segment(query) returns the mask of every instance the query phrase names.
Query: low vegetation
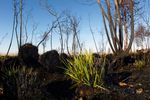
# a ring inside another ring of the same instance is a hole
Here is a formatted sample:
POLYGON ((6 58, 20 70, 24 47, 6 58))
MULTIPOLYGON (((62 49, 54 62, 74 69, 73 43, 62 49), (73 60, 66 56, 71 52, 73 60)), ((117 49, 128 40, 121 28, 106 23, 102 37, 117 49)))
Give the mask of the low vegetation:
MULTIPOLYGON (((122 66, 114 59, 115 55, 108 55, 101 55, 86 51, 76 55, 68 56, 66 53, 65 57, 56 53, 58 58, 61 57, 59 64, 56 66, 51 66, 51 63, 48 64, 49 70, 53 70, 53 72, 49 71, 43 67, 41 62, 41 67, 29 66, 23 66, 26 64, 20 65, 14 64, 13 61, 16 61, 17 57, 13 57, 16 59, 3 58, 2 62, 1 77, 2 83, 1 88, 3 88, 3 94, 4 96, 9 94, 9 97, 16 99, 16 98, 20 100, 35 99, 39 100, 43 99, 50 100, 48 99, 59 100, 66 100, 75 99, 86 98, 90 100, 94 100, 94 98, 101 98, 105 99, 108 98, 111 100, 115 97, 119 99, 121 94, 123 99, 128 98, 131 92, 135 91, 134 95, 139 95, 135 92, 141 89, 140 94, 142 93, 148 97, 146 92, 148 88, 147 86, 150 82, 144 81, 147 75, 146 74, 148 70, 146 66, 148 66, 148 62, 146 62, 150 60, 145 60, 138 58, 138 53, 133 53, 126 57, 117 58, 123 63, 128 63, 126 64, 122 64, 122 66), (9 61, 12 60, 11 63, 8 63, 6 68, 4 65, 5 60, 9 61), (113 67, 108 69, 109 73, 106 73, 106 68, 109 66, 113 67), (130 71, 131 74, 127 75, 126 71, 130 71), (61 70, 64 73, 60 73, 61 70), (130 92, 123 91, 127 90, 130 92), (140 86, 137 84, 141 84, 140 86), (114 64, 112 65, 109 64, 114 64)), ((146 53, 148 54, 143 54, 143 57, 146 57, 150 54, 146 53)), ((53 63, 53 57, 51 57, 52 64, 53 63)), ((52 55, 50 54, 54 52, 49 52, 48 55, 52 55)), ((20 62, 23 60, 19 60, 20 62)))
POLYGON ((132 64, 134 65, 136 69, 140 70, 141 69, 146 65, 144 60, 137 60, 132 64))
POLYGON ((99 67, 101 67, 101 71, 100 69, 99 71, 100 68, 99 68, 95 66, 94 68, 93 64, 94 66, 93 58, 92 54, 88 52, 87 52, 83 54, 82 53, 77 56, 74 56, 73 59, 69 60, 68 60, 65 62, 64 62, 67 68, 65 70, 65 74, 69 76, 75 83, 75 85, 80 86, 86 85, 87 86, 95 88, 100 88, 104 90, 107 90, 103 87, 102 72, 103 74, 102 69, 104 67, 103 65, 99 67))

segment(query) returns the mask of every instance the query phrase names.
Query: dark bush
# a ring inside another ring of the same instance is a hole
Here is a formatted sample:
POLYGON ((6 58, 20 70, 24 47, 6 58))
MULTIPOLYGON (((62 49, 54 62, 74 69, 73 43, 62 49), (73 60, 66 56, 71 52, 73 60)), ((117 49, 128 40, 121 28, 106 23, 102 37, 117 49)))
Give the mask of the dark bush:
POLYGON ((92 66, 97 67, 101 67, 101 58, 99 54, 95 53, 92 54, 94 65, 92 66))
POLYGON ((118 56, 114 57, 110 64, 110 68, 114 69, 112 70, 117 70, 119 68, 127 66, 130 64, 133 64, 135 62, 135 58, 130 55, 125 55, 123 56, 118 56))
POLYGON ((70 58, 67 54, 63 53, 62 52, 59 56, 60 64, 60 68, 62 69, 62 73, 64 73, 64 70, 66 67, 64 63, 68 61, 67 60, 71 59, 70 58))
POLYGON ((63 53, 62 52, 59 56, 59 58, 61 61, 66 60, 70 58, 67 54, 63 53))
POLYGON ((123 59, 123 65, 133 64, 135 62, 135 58, 131 57, 133 56, 127 55, 129 56, 125 56, 123 59))
POLYGON ((101 58, 99 54, 98 53, 94 53, 92 54, 93 58, 101 58))
POLYGON ((5 59, 4 60, 2 64, 2 71, 9 70, 13 68, 17 68, 16 69, 20 67, 21 65, 20 61, 19 61, 18 57, 9 57, 5 59))
POLYGON ((17 87, 16 78, 13 76, 5 76, 5 79, 4 77, 2 82, 3 84, 3 92, 5 100, 18 100, 18 93, 17 89, 18 91, 17 87))
POLYGON ((39 56, 38 52, 38 48, 35 46, 29 43, 27 43, 23 45, 19 48, 18 56, 20 61, 21 61, 22 65, 24 65, 30 67, 34 67, 35 68, 40 66, 40 64, 38 62, 39 56))
POLYGON ((41 55, 39 61, 40 59, 40 62, 46 71, 51 72, 49 73, 61 72, 60 64, 59 55, 57 51, 55 50, 50 50, 52 51, 47 51, 47 52, 41 55))

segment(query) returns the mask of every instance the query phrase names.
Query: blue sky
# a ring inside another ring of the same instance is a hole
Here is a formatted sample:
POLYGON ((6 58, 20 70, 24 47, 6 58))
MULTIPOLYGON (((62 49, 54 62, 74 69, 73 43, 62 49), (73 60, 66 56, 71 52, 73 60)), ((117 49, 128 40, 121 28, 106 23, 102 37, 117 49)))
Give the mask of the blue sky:
MULTIPOLYGON (((101 32, 105 35, 105 34, 101 17, 101 13, 100 13, 98 5, 96 3, 92 5, 84 5, 78 2, 82 0, 48 0, 48 2, 55 10, 55 11, 59 13, 65 10, 69 10, 71 13, 72 14, 80 18, 80 40, 83 44, 84 42, 84 48, 89 49, 89 48, 95 51, 95 48, 91 33, 90 34, 89 21, 89 16, 90 18, 92 28, 94 31, 94 33, 98 47, 100 47, 100 46, 102 42, 106 43, 105 46, 109 45, 108 44, 106 38, 103 42, 101 39, 100 31, 101 32)), ((36 45, 41 40, 40 38, 40 34, 47 30, 49 24, 51 24, 52 20, 53 17, 49 15, 47 11, 41 7, 39 1, 44 1, 42 0, 25 0, 24 4, 23 13, 23 19, 25 22, 27 15, 29 15, 29 19, 28 21, 27 28, 29 36, 29 38, 31 38, 31 34, 30 36, 33 26, 33 24, 37 24, 37 30, 35 31, 36 37, 35 35, 33 44, 36 45)), ((13 15, 13 0, 0 0, 0 53, 6 53, 9 45, 12 31, 13 15)), ((59 36, 58 34, 54 34, 53 45, 53 49, 57 49, 60 47, 59 36)), ((14 38, 13 44, 10 51, 12 53, 16 53, 17 51, 17 47, 15 37, 14 38)), ((50 44, 48 41, 46 50, 50 50, 50 44)), ((39 52, 42 52, 42 48, 40 45, 39 50, 39 52)), ((148 1, 150 0, 146 0, 148 1)))
MULTIPOLYGON (((71 12, 71 14, 72 14, 80 18, 80 41, 84 43, 84 47, 88 49, 90 48, 90 49, 94 50, 94 43, 92 39, 92 36, 89 30, 89 17, 90 15, 91 25, 92 27, 95 32, 94 34, 96 38, 98 44, 101 37, 100 36, 98 31, 102 31, 100 30, 103 29, 103 25, 101 20, 101 16, 99 10, 99 8, 97 4, 91 5, 84 5, 78 2, 80 0, 48 0, 50 5, 59 13, 64 10, 67 10, 71 12)), ((41 39, 40 38, 40 34, 48 29, 48 24, 51 24, 52 20, 52 16, 49 15, 46 10, 41 7, 39 1, 41 0, 25 0, 24 5, 23 15, 23 19, 24 21, 26 20, 26 16, 29 15, 29 18, 27 26, 28 32, 28 34, 30 34, 32 29, 33 24, 35 23, 38 25, 35 34, 39 34, 34 38, 34 43, 32 43, 36 45, 41 39)), ((2 40, 0 46, 0 53, 6 53, 7 49, 9 45, 12 28, 13 16, 13 0, 0 0, 0 12, 1 10, 0 17, 0 40, 2 40)), ((56 33, 53 40, 53 47, 54 49, 58 49, 60 44, 59 39, 59 37, 56 33)), ((12 44, 11 51, 9 52, 13 53, 17 52, 17 49, 15 37, 14 36, 13 46, 12 44)), ((50 49, 49 44, 48 42, 46 50, 48 50, 50 49)), ((40 47, 40 53, 42 47, 40 47)))

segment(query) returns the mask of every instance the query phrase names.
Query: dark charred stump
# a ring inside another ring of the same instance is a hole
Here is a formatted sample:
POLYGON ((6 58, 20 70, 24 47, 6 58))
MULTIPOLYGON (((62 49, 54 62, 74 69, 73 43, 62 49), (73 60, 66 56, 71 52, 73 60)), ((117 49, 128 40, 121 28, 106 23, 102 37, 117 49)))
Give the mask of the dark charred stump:
POLYGON ((38 52, 38 48, 35 46, 29 43, 22 45, 19 49, 18 55, 20 62, 21 60, 22 65, 24 65, 28 67, 32 67, 36 68, 40 66, 40 64, 38 62, 39 56, 38 52))

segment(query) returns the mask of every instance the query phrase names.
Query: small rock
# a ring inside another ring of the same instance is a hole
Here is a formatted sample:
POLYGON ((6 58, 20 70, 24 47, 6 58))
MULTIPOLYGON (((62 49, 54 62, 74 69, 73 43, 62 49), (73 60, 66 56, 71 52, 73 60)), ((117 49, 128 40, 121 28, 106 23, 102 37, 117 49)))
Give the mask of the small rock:
POLYGON ((140 94, 143 93, 143 88, 138 88, 140 89, 136 89, 136 94, 140 94))
POLYGON ((140 84, 139 82, 138 86, 142 86, 141 82, 140 84))
POLYGON ((132 88, 135 86, 131 84, 128 86, 132 88))
POLYGON ((122 87, 127 87, 128 85, 127 84, 123 82, 119 82, 119 86, 122 87))
POLYGON ((81 97, 77 100, 83 100, 83 98, 81 97))

